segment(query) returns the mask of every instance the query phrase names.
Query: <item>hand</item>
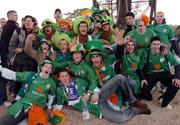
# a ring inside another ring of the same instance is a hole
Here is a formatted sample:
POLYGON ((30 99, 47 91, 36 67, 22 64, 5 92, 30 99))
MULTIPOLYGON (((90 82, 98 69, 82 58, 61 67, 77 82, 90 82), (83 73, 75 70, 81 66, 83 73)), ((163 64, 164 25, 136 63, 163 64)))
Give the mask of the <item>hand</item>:
POLYGON ((173 79, 172 82, 173 85, 177 87, 180 87, 180 80, 178 79, 173 79))
POLYGON ((118 28, 116 28, 115 31, 115 41, 117 45, 122 45, 123 43, 122 33, 120 32, 118 28))
POLYGON ((85 92, 81 98, 83 101, 87 102, 89 98, 89 95, 86 93, 85 92))
POLYGON ((30 41, 34 41, 36 37, 36 35, 34 34, 29 34, 26 39, 30 41))
POLYGON ((147 85, 148 84, 146 80, 142 80, 141 83, 141 88, 145 85, 143 84, 147 85))
POLYGON ((17 48, 14 50, 16 54, 22 52, 24 50, 21 48, 17 48))
POLYGON ((14 58, 10 58, 10 64, 13 65, 14 65, 14 59, 16 58, 12 57, 14 58))
POLYGON ((53 118, 53 114, 51 110, 52 109, 47 108, 46 111, 46 112, 49 118, 50 117, 51 119, 51 115, 53 118))
POLYGON ((91 102, 93 103, 97 103, 99 99, 99 92, 98 94, 97 92, 93 94, 91 98, 91 102))

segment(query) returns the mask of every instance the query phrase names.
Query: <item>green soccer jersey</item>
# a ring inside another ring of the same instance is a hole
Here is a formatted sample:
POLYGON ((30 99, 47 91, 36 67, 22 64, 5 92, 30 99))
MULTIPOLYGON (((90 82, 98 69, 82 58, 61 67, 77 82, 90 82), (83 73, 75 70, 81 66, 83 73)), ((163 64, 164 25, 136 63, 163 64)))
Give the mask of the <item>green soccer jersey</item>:
POLYGON ((141 62, 139 68, 142 69, 143 69, 143 68, 147 63, 148 60, 147 72, 148 71, 147 73, 150 74, 157 72, 161 72, 167 70, 165 71, 169 71, 169 67, 168 62, 169 62, 174 66, 178 65, 179 63, 180 65, 180 63, 173 55, 170 51, 169 51, 167 56, 162 55, 161 52, 157 53, 158 54, 153 54, 153 53, 150 49, 149 52, 150 50, 149 55, 149 59, 147 59, 148 57, 148 50, 147 53, 146 52, 145 57, 141 59, 141 62))
POLYGON ((174 33, 172 29, 169 25, 165 24, 159 25, 155 24, 151 24, 150 26, 149 24, 149 28, 153 30, 160 38, 162 43, 166 45, 169 45, 170 44, 170 40, 174 38, 175 38, 175 37, 174 33))
POLYGON ((140 33, 136 30, 138 29, 135 29, 129 32, 126 36, 131 35, 133 36, 133 40, 134 39, 137 46, 137 54, 141 59, 141 57, 143 54, 143 52, 147 50, 147 49, 150 45, 151 38, 155 36, 156 34, 150 29, 146 28, 145 32, 144 33, 140 33))
MULTIPOLYGON (((25 94, 25 95, 22 99, 18 101, 14 104, 8 109, 8 113, 14 116, 17 116, 20 111, 23 110, 27 111, 30 107, 31 109, 32 104, 35 104, 43 108, 47 107, 46 106, 48 94, 55 96, 56 85, 53 79, 49 77, 48 78, 44 78, 39 75, 34 79, 30 85, 28 90, 25 94)), ((16 81, 18 81, 22 83, 25 83, 26 79, 33 73, 31 72, 16 72, 16 81)))

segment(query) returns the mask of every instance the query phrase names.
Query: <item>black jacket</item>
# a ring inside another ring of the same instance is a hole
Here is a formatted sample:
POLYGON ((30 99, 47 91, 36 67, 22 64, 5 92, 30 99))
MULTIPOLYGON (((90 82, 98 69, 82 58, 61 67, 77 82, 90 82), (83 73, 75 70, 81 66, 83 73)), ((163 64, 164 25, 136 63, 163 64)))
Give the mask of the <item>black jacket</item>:
POLYGON ((16 22, 11 20, 8 20, 4 26, 3 25, 3 30, 1 35, 0 50, 0 51, 4 51, 8 52, 8 48, 11 37, 15 29, 19 28, 18 27, 16 24, 16 22))

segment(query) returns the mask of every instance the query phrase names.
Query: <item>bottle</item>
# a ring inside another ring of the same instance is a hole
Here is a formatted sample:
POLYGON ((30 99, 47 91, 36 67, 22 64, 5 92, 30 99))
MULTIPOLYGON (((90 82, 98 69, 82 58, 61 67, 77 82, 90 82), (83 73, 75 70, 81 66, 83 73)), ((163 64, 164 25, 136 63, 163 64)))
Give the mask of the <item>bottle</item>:
POLYGON ((83 105, 82 110, 83 114, 82 112, 83 116, 83 124, 86 125, 87 125, 90 119, 90 115, 87 103, 85 103, 87 102, 83 100, 83 105))

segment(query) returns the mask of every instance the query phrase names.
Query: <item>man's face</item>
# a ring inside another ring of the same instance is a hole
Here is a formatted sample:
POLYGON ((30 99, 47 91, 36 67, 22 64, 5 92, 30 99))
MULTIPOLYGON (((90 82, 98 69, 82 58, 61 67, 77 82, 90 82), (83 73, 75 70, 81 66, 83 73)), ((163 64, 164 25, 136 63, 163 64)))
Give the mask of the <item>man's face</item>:
POLYGON ((156 40, 151 43, 151 48, 153 52, 154 54, 155 52, 155 54, 159 52, 161 44, 162 43, 158 40, 156 40))
POLYGON ((78 28, 80 34, 82 35, 86 35, 88 31, 88 28, 86 23, 80 23, 79 27, 78 28))
POLYGON ((49 25, 48 24, 45 28, 45 33, 50 34, 52 31, 52 27, 49 25))
POLYGON ((155 21, 156 19, 157 24, 162 24, 164 19, 164 13, 162 12, 158 12, 156 15, 155 21))
POLYGON ((82 56, 81 52, 74 52, 73 55, 73 60, 75 64, 79 64, 82 60, 83 56, 82 56))
POLYGON ((70 81, 70 76, 67 71, 63 71, 59 73, 59 77, 58 80, 64 85, 68 85, 70 81))
POLYGON ((62 13, 58 11, 54 14, 54 17, 56 20, 57 21, 61 19, 62 19, 62 13))
POLYGON ((64 32, 68 32, 69 28, 68 30, 68 25, 66 24, 61 24, 59 27, 60 30, 64 32))
POLYGON ((42 75, 44 77, 49 77, 50 73, 52 72, 52 68, 53 68, 52 64, 44 64, 41 69, 42 75))
POLYGON ((103 31, 109 31, 110 27, 109 23, 105 24, 102 25, 103 31))
POLYGON ((6 22, 6 19, 2 18, 0 20, 0 24, 2 27, 5 23, 6 25, 7 20, 6 22))
POLYGON ((14 12, 13 14, 12 12, 11 19, 16 22, 17 22, 18 16, 16 12, 14 12))
POLYGON ((102 56, 101 56, 98 54, 93 54, 91 57, 91 61, 95 67, 99 67, 102 62, 102 56))
POLYGON ((126 23, 127 25, 131 25, 132 27, 134 20, 135 19, 131 16, 127 16, 125 17, 126 23))

